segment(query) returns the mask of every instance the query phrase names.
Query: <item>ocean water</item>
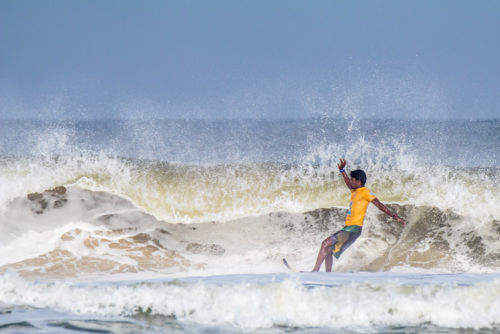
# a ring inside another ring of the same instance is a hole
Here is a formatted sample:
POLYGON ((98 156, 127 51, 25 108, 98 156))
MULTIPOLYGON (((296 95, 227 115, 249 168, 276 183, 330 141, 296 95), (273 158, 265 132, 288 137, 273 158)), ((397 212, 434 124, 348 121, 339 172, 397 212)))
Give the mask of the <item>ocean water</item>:
POLYGON ((373 120, 320 118, 288 121, 192 121, 188 120, 47 122, 0 120, 0 332, 59 333, 90 332, 117 333, 204 332, 223 333, 494 333, 500 331, 500 121, 464 121, 373 120), (334 273, 289 272, 280 261, 285 257, 297 271, 312 269, 321 240, 342 227, 350 195, 335 166, 340 157, 348 160, 348 169, 363 168, 368 174, 367 186, 382 201, 410 223, 404 228, 370 205, 362 236, 334 265, 334 273))

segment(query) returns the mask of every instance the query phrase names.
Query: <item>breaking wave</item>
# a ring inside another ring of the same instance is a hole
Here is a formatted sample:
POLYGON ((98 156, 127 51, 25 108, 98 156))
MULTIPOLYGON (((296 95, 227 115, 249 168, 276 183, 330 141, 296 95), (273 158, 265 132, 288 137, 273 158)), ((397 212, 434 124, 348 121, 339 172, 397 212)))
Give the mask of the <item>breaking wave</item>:
MULTIPOLYGON (((107 191, 86 189, 79 182, 10 200, 1 217, 1 236, 0 257, 3 270, 14 269, 25 275, 46 275, 50 277, 69 277, 107 273, 114 274, 144 272, 170 274, 214 274, 246 272, 274 272, 282 270, 279 259, 286 257, 302 269, 310 269, 320 241, 332 232, 342 227, 346 213, 345 205, 311 209, 313 199, 333 203, 322 198, 339 196, 338 202, 347 203, 347 191, 336 176, 323 186, 296 186, 293 190, 282 185, 281 191, 266 191, 269 197, 257 199, 242 191, 239 199, 227 198, 226 206, 211 202, 209 190, 206 197, 199 200, 223 211, 228 207, 239 214, 217 213, 227 219, 214 221, 212 215, 197 217, 198 211, 178 213, 172 218, 162 219, 158 206, 169 207, 170 202, 164 203, 158 200, 153 204, 144 201, 139 205, 138 194, 118 195, 107 191), (296 201, 295 208, 286 210, 282 204, 285 195, 289 204, 296 201), (265 204, 255 210, 259 200, 265 204)), ((490 271, 500 268, 499 244, 500 222, 493 212, 474 214, 467 208, 443 207, 411 203, 406 192, 387 199, 390 208, 408 220, 409 224, 404 228, 371 206, 368 211, 363 234, 349 255, 336 262, 336 271, 382 271, 405 268, 453 271, 469 270, 490 271)), ((207 189, 221 189, 208 182, 207 189)), ((473 193, 469 198, 485 196, 473 193)), ((386 183, 396 182, 393 178, 386 183)), ((233 190, 234 198, 239 195, 233 190)))
MULTIPOLYGON (((343 225, 350 194, 337 171, 338 157, 347 158, 349 169, 362 168, 368 173, 367 185, 377 197, 410 222, 404 229, 370 205, 363 234, 349 253, 334 264, 337 271, 384 271, 402 269, 493 271, 500 267, 500 217, 499 204, 500 168, 490 145, 472 164, 461 164, 462 142, 454 146, 447 145, 456 164, 448 164, 435 158, 443 151, 429 151, 441 137, 467 135, 475 149, 484 146, 483 134, 494 139, 497 123, 479 123, 477 132, 465 132, 470 124, 452 124, 451 130, 440 124, 397 124, 416 144, 385 131, 388 125, 384 123, 366 128, 373 133, 368 137, 342 130, 345 124, 333 124, 325 127, 331 134, 315 134, 316 121, 289 123, 217 123, 200 126, 195 123, 163 123, 164 128, 183 138, 164 137, 177 145, 156 145, 150 136, 146 142, 156 155, 155 148, 175 151, 172 157, 180 157, 183 149, 190 148, 190 159, 153 160, 140 154, 133 155, 132 148, 142 146, 127 139, 128 129, 115 130, 109 123, 86 124, 82 129, 50 128, 43 131, 33 124, 34 136, 28 136, 20 154, 4 154, 0 159, 0 267, 3 272, 13 268, 23 275, 45 275, 49 277, 73 277, 106 273, 225 274, 246 272, 263 273, 281 271, 281 257, 287 257, 296 267, 306 270, 311 269, 320 241, 343 225), (443 131, 433 142, 420 141, 420 132, 411 133, 414 126, 425 134, 434 128, 443 131), (214 156, 229 155, 228 160, 201 157, 205 149, 214 156), (240 148, 251 138, 255 147, 240 148), (225 125, 231 129, 230 134, 219 134, 225 125), (88 142, 95 132, 97 138, 92 147, 88 142), (180 145, 191 135, 194 139, 185 146, 180 145), (273 146, 267 139, 268 134, 278 142, 273 146), (221 136, 231 140, 230 144, 221 141, 221 136), (116 134, 119 142, 108 141, 116 134), (84 138, 77 137, 80 132, 87 133, 84 138), (285 159, 280 158, 282 150, 286 151, 285 159), (202 131, 207 137, 195 137, 202 131), (342 138, 355 135, 356 140, 342 138), (234 151, 230 145, 242 146, 234 151), (120 145, 128 148, 120 152, 120 145)), ((135 129, 133 139, 142 131, 135 129)), ((165 133, 160 126, 155 133, 165 133)))
POLYGON ((112 317, 144 318, 163 317, 165 324, 170 319, 206 326, 217 326, 219 331, 226 326, 246 331, 270 328, 319 328, 356 331, 371 331, 375 328, 392 328, 400 326, 423 328, 437 325, 443 332, 445 328, 493 330, 500 328, 500 305, 497 297, 500 292, 500 281, 497 275, 435 275, 427 281, 425 275, 382 275, 350 274, 345 277, 341 274, 317 275, 303 275, 295 278, 287 275, 265 276, 256 275, 215 277, 211 279, 153 280, 139 282, 127 281, 115 283, 28 282, 13 274, 0 276, 0 301, 13 305, 23 305, 27 307, 46 308, 76 315, 90 315, 112 319, 112 317))

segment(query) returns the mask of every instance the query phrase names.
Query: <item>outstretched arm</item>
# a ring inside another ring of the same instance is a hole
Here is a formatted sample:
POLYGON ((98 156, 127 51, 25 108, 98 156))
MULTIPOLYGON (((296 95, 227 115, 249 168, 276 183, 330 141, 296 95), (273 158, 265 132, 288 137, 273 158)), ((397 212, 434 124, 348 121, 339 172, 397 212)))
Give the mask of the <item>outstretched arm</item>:
POLYGON ((347 163, 346 160, 342 159, 340 159, 340 161, 337 165, 342 175, 347 186, 350 190, 353 190, 354 188, 351 183, 351 181, 348 176, 344 169, 347 163))
POLYGON ((374 204, 374 205, 386 214, 394 219, 404 225, 406 225, 407 222, 396 214, 392 212, 382 203, 376 198, 371 202, 374 204))

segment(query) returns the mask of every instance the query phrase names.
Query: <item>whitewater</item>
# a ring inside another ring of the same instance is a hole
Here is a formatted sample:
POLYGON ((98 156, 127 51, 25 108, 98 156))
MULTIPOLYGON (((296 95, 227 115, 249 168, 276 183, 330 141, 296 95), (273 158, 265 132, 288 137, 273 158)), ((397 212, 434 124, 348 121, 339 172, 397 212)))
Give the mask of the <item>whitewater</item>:
POLYGON ((289 333, 357 332, 394 333, 464 333, 479 330, 484 333, 500 331, 500 193, 500 121, 435 121, 338 119, 320 118, 290 121, 202 121, 198 120, 45 122, 39 121, 0 121, 0 332, 105 332, 128 333, 144 332, 289 333), (339 158, 346 158, 349 170, 363 168, 368 176, 367 187, 392 210, 409 222, 405 228, 370 205, 362 235, 334 264, 334 273, 289 273, 280 260, 285 257, 297 270, 311 271, 321 240, 342 227, 351 196, 335 166, 339 158))

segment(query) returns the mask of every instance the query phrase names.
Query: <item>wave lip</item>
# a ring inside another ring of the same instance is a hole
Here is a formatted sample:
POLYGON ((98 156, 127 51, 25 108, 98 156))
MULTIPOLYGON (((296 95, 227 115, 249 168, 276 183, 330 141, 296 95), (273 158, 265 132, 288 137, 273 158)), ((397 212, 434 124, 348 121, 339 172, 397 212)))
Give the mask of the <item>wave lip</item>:
POLYGON ((430 324, 443 328, 490 329, 500 329, 500 302, 497 297, 500 292, 500 279, 497 275, 479 274, 464 278, 463 274, 443 275, 429 273, 425 275, 361 274, 337 274, 327 275, 307 274, 295 276, 283 275, 223 276, 215 278, 164 280, 75 284, 70 282, 30 283, 12 275, 0 276, 0 302, 10 305, 22 305, 30 307, 47 308, 78 315, 94 315, 104 317, 128 317, 140 315, 163 316, 210 326, 230 326, 247 331, 278 326, 306 328, 317 327, 367 330, 395 326, 415 326, 430 324))

